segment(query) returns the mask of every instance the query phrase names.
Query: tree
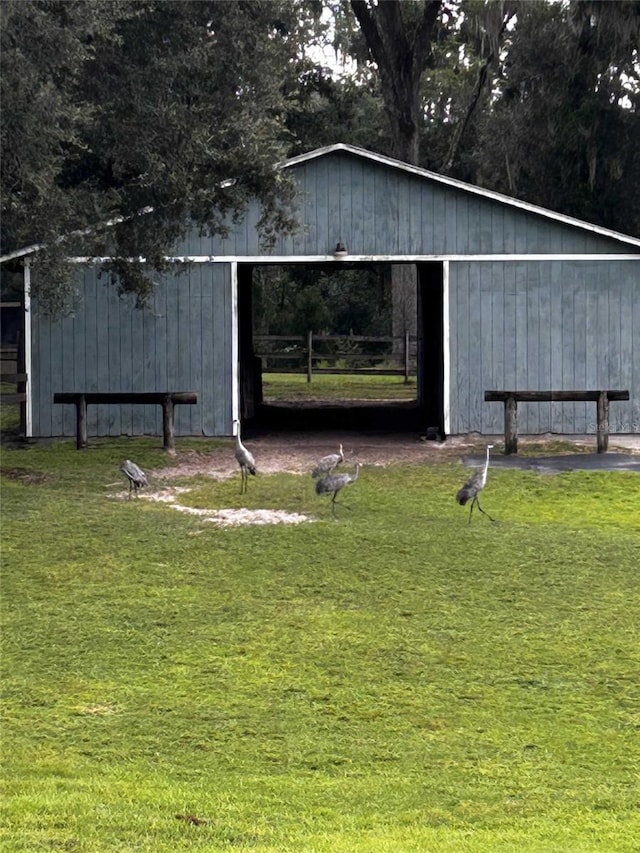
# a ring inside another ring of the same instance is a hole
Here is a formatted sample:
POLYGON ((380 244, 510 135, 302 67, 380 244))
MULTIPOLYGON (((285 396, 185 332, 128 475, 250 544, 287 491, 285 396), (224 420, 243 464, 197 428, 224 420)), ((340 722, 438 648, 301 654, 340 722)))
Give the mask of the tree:
POLYGON ((420 2, 385 2, 375 3, 364 0, 351 0, 351 8, 357 20, 371 57, 377 66, 384 105, 389 120, 392 142, 391 155, 406 162, 417 164, 419 159, 419 143, 422 124, 420 91, 422 76, 429 62, 437 19, 443 7, 443 0, 424 0, 420 2))
POLYGON ((636 189, 640 180, 640 121, 638 115, 640 88, 637 48, 640 37, 640 7, 637 3, 615 2, 601 3, 582 0, 568 4, 527 3, 521 8, 496 87, 497 101, 480 123, 478 146, 474 154, 477 178, 483 184, 549 208, 628 233, 640 233, 640 211, 636 189))
POLYGON ((286 152, 284 80, 298 52, 301 29, 309 23, 302 8, 289 3, 252 0, 223 4, 206 0, 95 0, 91 4, 77 0, 7 0, 2 6, 2 211, 6 253, 32 243, 46 243, 49 249, 38 256, 41 274, 33 279, 41 303, 59 311, 67 294, 63 282, 69 278, 60 258, 69 252, 114 255, 109 269, 122 290, 132 290, 143 302, 152 285, 141 265, 129 262, 130 255, 144 255, 152 268, 163 270, 165 254, 192 222, 210 233, 223 231, 226 218, 240 215, 250 197, 257 197, 264 207, 264 235, 291 224, 286 207, 290 188, 287 177, 273 167, 286 152))

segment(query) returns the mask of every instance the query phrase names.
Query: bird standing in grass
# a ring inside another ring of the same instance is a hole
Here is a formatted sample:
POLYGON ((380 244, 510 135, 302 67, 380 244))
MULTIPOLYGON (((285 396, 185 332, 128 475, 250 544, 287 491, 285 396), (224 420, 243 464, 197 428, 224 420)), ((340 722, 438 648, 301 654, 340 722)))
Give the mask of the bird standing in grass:
POLYGON ((456 499, 459 504, 463 506, 471 499, 469 519, 470 524, 474 505, 477 505, 479 510, 484 514, 492 521, 495 521, 490 515, 483 510, 479 502, 478 496, 486 484, 487 475, 489 464, 489 454, 494 445, 487 445, 486 454, 486 460, 484 466, 473 474, 461 488, 456 495, 456 499))
MULTIPOLYGON (((345 487, 356 481, 360 467, 360 463, 356 463, 354 473, 330 473, 317 480, 315 489, 317 495, 332 494, 332 513, 335 517, 335 511, 336 499, 339 492, 345 487)), ((346 504, 340 504, 348 508, 346 504)))
POLYGON ((236 419, 233 424, 236 426, 235 447, 235 457, 241 469, 241 494, 247 491, 248 474, 256 475, 256 465, 254 457, 248 449, 243 445, 241 440, 240 421, 236 419))
POLYGON ((148 481, 145 473, 141 470, 139 466, 130 460, 126 459, 121 465, 120 468, 121 472, 127 477, 129 484, 129 497, 130 499, 132 490, 137 498, 138 490, 144 486, 148 486, 148 481))
POLYGON ((327 455, 320 459, 312 471, 312 478, 317 479, 328 474, 332 473, 335 468, 344 461, 343 445, 340 443, 339 448, 339 452, 327 455))

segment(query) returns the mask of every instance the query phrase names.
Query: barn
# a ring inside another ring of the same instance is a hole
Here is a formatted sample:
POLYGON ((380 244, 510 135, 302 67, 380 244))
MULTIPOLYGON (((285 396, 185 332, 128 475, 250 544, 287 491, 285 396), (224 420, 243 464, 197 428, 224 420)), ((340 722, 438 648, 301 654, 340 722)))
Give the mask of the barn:
MULTIPOLYGON (((280 237, 268 251, 261 248, 256 205, 224 238, 202 236, 195 231, 171 254, 172 271, 159 279, 151 302, 143 310, 99 279, 97 263, 78 263, 78 299, 70 315, 55 320, 43 314, 29 296, 29 249, 2 259, 25 262, 25 368, 28 375, 27 434, 34 437, 75 436, 75 407, 54 403, 54 394, 64 392, 196 391, 198 405, 176 407, 175 432, 181 436, 229 436, 238 417, 257 425, 268 424, 268 412, 261 404, 260 377, 252 337, 252 278, 256 268, 272 264, 331 269, 336 265, 411 265, 416 278, 415 319, 418 341, 418 390, 415 405, 394 410, 383 423, 366 406, 340 420, 335 411, 314 411, 305 423, 316 428, 330 425, 360 428, 377 425, 412 430, 435 424, 444 435, 503 432, 503 408, 484 399, 486 390, 627 389, 630 400, 615 403, 611 411, 611 431, 640 434, 640 240, 355 147, 337 143, 288 160, 279 166, 292 174, 299 189, 296 201, 297 232, 280 237)), ((594 407, 587 402, 521 403, 518 428, 522 434, 587 434, 596 432, 594 407)), ((157 406, 93 405, 87 412, 89 436, 161 434, 161 416, 157 406)))

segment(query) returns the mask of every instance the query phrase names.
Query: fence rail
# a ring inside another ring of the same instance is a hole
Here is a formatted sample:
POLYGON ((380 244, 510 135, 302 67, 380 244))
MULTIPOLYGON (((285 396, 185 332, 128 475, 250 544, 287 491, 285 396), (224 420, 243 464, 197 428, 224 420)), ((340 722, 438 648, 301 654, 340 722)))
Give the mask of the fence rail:
POLYGON ((305 335, 256 335, 253 340, 257 358, 261 359, 263 373, 306 373, 307 381, 311 382, 314 374, 338 374, 393 375, 403 376, 406 384, 416 373, 417 338, 407 333, 401 336, 324 335, 310 331, 305 335), (353 366, 338 366, 339 363, 349 364, 353 366), (329 365, 320 367, 321 362, 329 365))

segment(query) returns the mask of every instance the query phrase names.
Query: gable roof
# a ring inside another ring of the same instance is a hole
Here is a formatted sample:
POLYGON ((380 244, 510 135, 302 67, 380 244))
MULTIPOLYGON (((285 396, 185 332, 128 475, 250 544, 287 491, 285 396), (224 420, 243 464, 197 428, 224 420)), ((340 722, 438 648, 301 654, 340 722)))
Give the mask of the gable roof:
POLYGON ((529 203, 501 193, 486 189, 383 155, 358 147, 343 143, 337 143, 288 159, 280 164, 280 168, 288 168, 335 153, 346 153, 408 173, 447 186, 489 199, 575 227, 640 248, 640 238, 635 237, 600 226, 529 203))
MULTIPOLYGON (((396 159, 345 143, 335 143, 288 159, 278 164, 278 168, 285 169, 333 154, 344 153, 392 168, 430 181, 504 204, 564 224, 598 235, 609 238, 630 246, 640 247, 640 238, 635 237, 600 226, 529 203, 501 193, 479 187, 396 159)), ((0 257, 0 263, 25 257, 44 248, 46 244, 38 243, 8 253, 0 257)), ((123 220, 121 216, 106 223, 107 227, 123 220)), ((149 212, 152 208, 145 208, 141 213, 149 212)))

